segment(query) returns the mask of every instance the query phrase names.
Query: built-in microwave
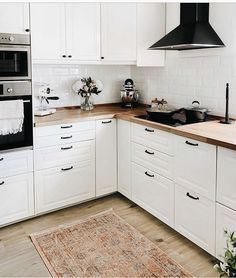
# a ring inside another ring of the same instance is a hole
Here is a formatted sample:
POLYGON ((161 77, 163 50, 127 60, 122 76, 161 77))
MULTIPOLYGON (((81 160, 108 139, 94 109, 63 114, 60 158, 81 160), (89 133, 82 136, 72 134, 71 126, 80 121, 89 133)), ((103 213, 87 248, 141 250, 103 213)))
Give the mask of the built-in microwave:
POLYGON ((0 80, 31 80, 31 56, 30 43, 30 39, 29 35, 9 34, 0 34, 0 80))

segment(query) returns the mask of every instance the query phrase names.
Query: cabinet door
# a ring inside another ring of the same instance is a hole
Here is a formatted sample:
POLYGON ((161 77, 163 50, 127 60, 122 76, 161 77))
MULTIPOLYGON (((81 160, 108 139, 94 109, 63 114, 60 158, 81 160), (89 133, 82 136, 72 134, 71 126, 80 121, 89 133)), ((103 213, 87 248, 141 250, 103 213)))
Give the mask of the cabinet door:
POLYGON ((164 66, 165 62, 165 51, 155 50, 149 50, 148 48, 160 39, 165 35, 165 3, 137 3, 137 66, 164 66))
POLYGON ((36 213, 40 213, 52 210, 66 206, 89 199, 95 196, 95 172, 94 163, 93 159, 88 161, 84 161, 76 164, 69 164, 36 172, 36 199, 36 213))
POLYGON ((31 3, 31 15, 32 37, 32 56, 34 60, 51 60, 66 59, 61 56, 66 55, 65 50, 65 24, 64 3, 31 3))
POLYGON ((100 3, 71 3, 69 4, 65 4, 66 12, 66 39, 67 57, 71 59, 82 60, 100 60, 100 3))
POLYGON ((209 200, 199 195, 195 192, 191 190, 186 189, 183 187, 176 185, 175 188, 175 229, 189 239, 208 252, 213 255, 215 255, 215 202, 209 200))
POLYGON ((127 61, 136 62, 136 3, 101 3, 101 33, 102 39, 101 43, 102 49, 102 57, 104 57, 104 61, 127 61))
POLYGON ((131 140, 130 136, 131 130, 131 125, 130 121, 118 120, 117 125, 118 123, 118 136, 117 134, 118 140, 118 191, 130 199, 131 199, 131 140))
POLYGON ((216 146, 215 146, 179 136, 175 136, 175 141, 174 166, 174 179, 177 184, 190 188, 201 195, 215 201, 216 175, 216 146))
POLYGON ((0 33, 4 33, 27 34, 27 29, 29 29, 29 4, 27 3, 10 3, 4 2, 6 3, 0 3, 0 33))
POLYGON ((222 260, 221 254, 222 255, 224 255, 225 251, 226 246, 227 248, 226 242, 227 238, 224 235, 224 230, 226 229, 231 232, 236 232, 236 211, 230 209, 224 206, 217 203, 216 206, 216 257, 221 260, 222 260))
POLYGON ((117 191, 117 152, 116 123, 116 119, 105 119, 103 120, 98 120, 96 123, 96 196, 104 195, 112 192, 117 191))
POLYGON ((132 200, 143 208, 145 209, 165 223, 173 227, 174 223, 174 186, 173 182, 145 168, 134 163, 132 163, 132 200))
POLYGON ((23 219, 34 215, 34 207, 33 184, 33 174, 31 173, 29 174, 17 175, 12 177, 4 178, 0 179, 0 225, 4 225, 9 223, 23 219))
POLYGON ((231 208, 236 210, 236 193, 235 189, 236 183, 236 151, 231 150, 219 147, 218 148, 217 169, 217 201, 231 208))

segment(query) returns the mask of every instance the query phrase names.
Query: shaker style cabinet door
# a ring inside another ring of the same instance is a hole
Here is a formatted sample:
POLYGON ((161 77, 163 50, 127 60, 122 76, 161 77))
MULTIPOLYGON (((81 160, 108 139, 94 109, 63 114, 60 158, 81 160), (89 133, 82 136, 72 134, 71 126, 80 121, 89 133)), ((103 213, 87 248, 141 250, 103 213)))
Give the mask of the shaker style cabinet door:
POLYGON ((117 145, 118 143, 118 191, 124 195, 128 198, 131 199, 131 123, 128 121, 122 120, 118 120, 117 123, 117 130, 118 134, 117 136, 118 140, 117 145))
POLYGON ((104 195, 109 193, 117 191, 117 149, 116 126, 116 119, 105 119, 96 121, 96 196, 104 195))
POLYGON ((32 35, 32 54, 33 60, 58 60, 66 58, 65 39, 65 26, 64 3, 31 3, 30 6, 31 19, 32 35))
POLYGON ((217 169, 217 201, 235 210, 236 210, 236 190, 235 192, 236 184, 236 151, 220 147, 218 147, 217 169))
POLYGON ((10 3, 4 2, 6 3, 0 3, 0 33, 26 34, 29 33, 30 29, 29 24, 29 4, 27 3, 10 3))
POLYGON ((101 3, 101 32, 102 60, 107 61, 120 61, 120 62, 124 61, 131 62, 135 63, 136 59, 136 3, 101 3))
POLYGON ((71 59, 82 60, 94 60, 100 60, 100 3, 71 3, 69 4, 65 4, 66 24, 66 38, 67 58, 71 59))

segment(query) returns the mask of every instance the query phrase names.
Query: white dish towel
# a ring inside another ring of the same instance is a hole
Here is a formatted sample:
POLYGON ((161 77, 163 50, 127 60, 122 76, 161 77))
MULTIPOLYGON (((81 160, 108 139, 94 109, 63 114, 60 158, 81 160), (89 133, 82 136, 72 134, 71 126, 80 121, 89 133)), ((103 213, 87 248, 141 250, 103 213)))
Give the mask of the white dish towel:
POLYGON ((24 120, 24 109, 23 100, 12 100, 8 101, 0 101, 0 135, 16 134, 17 133, 22 131, 22 128, 24 120))

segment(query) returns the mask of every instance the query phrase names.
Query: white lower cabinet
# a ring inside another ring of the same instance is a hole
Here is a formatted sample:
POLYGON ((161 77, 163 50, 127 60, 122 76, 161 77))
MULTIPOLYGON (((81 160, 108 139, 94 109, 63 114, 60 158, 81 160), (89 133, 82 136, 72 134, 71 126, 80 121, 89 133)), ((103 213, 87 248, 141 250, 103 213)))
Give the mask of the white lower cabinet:
POLYGON ((174 223, 174 185, 172 181, 161 176, 154 172, 149 171, 145 168, 134 163, 132 163, 132 200, 146 210, 158 218, 165 223, 172 227, 173 227, 174 223))
POLYGON ((71 165, 71 164, 53 168, 36 172, 36 212, 37 214, 52 210, 95 197, 95 175, 94 160, 90 160, 71 165))
POLYGON ((102 120, 97 120, 96 123, 96 196, 100 196, 111 193, 117 191, 117 140, 116 123, 116 119, 106 119, 102 120))
POLYGON ((118 140, 117 145, 118 143, 118 191, 122 194, 131 199, 131 123, 128 121, 122 120, 118 120, 117 123, 117 128, 118 134, 117 136, 118 140))
POLYGON ((25 173, 27 174, 18 175, 10 177, 0 179, 0 226, 29 217, 34 215, 34 205, 33 182, 33 173, 25 173))
POLYGON ((222 258, 219 256, 224 255, 226 246, 226 243, 227 237, 224 236, 224 230, 226 229, 231 232, 236 232, 236 211, 217 203, 216 206, 216 257, 221 260, 222 258))
POLYGON ((175 229, 180 233, 208 252, 213 255, 215 255, 215 202, 203 197, 195 192, 178 185, 175 185, 175 229))

